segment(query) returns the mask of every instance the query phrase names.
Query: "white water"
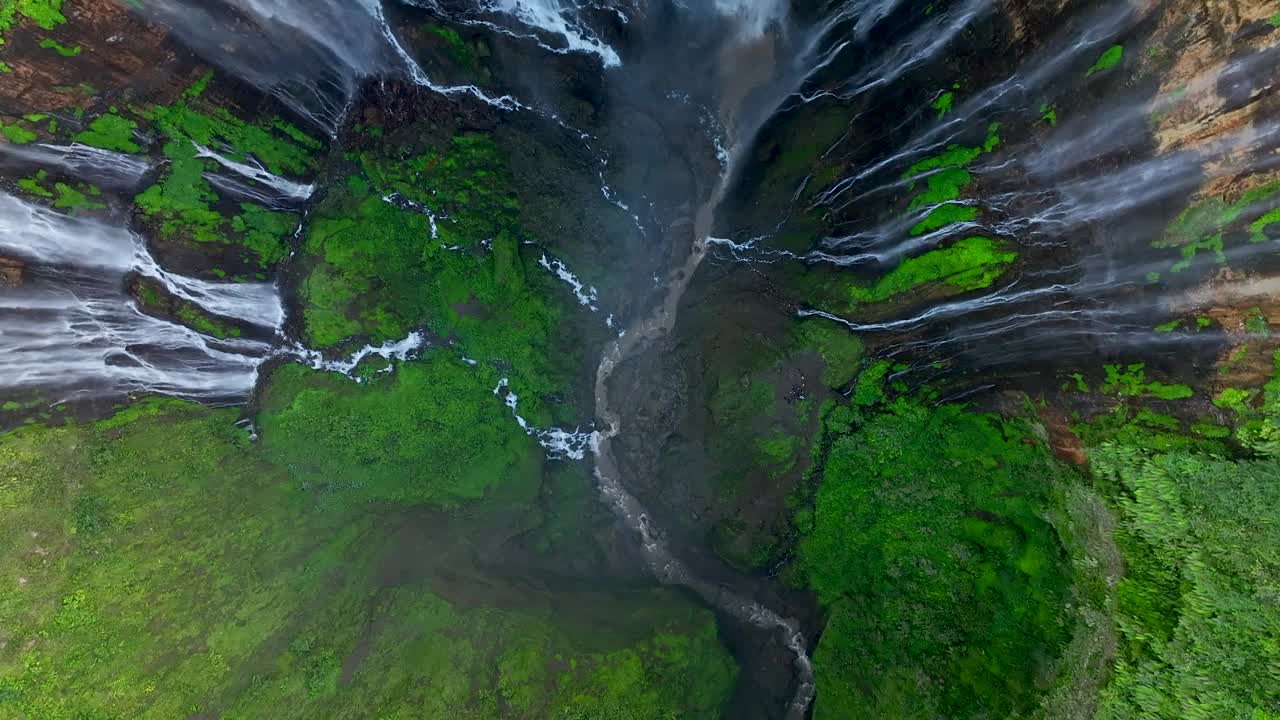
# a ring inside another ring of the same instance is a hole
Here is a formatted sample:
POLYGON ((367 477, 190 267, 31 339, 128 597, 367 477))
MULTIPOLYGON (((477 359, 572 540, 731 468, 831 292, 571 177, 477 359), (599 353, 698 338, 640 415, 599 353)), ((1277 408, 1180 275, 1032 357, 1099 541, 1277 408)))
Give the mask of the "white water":
POLYGON ((579 304, 588 308, 593 312, 598 312, 598 292, 594 286, 587 286, 560 260, 551 258, 544 252, 539 261, 539 265, 554 275, 571 288, 579 304))
POLYGON ((315 185, 295 182, 271 173, 253 158, 246 158, 246 162, 234 160, 204 146, 196 144, 198 158, 212 158, 219 164, 250 181, 274 190, 281 197, 300 202, 308 199, 314 193, 315 185))
POLYGON ((219 401, 245 396, 253 388, 259 363, 271 352, 268 342, 236 338, 220 340, 143 313, 124 290, 126 275, 136 272, 160 282, 170 293, 196 303, 211 313, 270 330, 279 327, 284 312, 274 287, 263 283, 212 283, 165 272, 148 253, 141 238, 131 232, 94 221, 71 218, 0 193, 0 254, 25 262, 24 284, 0 292, 0 386, 14 388, 74 388, 80 392, 149 391, 219 401))
POLYGON ((0 143, 0 153, 22 161, 60 170, 65 173, 95 183, 111 187, 135 187, 151 168, 150 163, 144 158, 97 148, 77 143, 66 145, 47 144, 21 145, 10 143, 0 143))
POLYGON ((735 22, 739 31, 749 37, 761 36, 772 25, 782 21, 787 15, 787 3, 783 0, 714 0, 714 5, 717 12, 735 22))
MULTIPOLYGON (((520 428, 547 450, 547 458, 554 460, 564 459, 583 460, 587 453, 595 449, 599 436, 594 430, 584 431, 580 428, 570 431, 559 428, 539 429, 528 422, 518 411, 518 396, 510 387, 509 378, 502 378, 494 389, 493 394, 502 400, 509 409, 520 428)), ((475 361, 464 359, 464 361, 474 365, 475 361)))
MULTIPOLYGON (((514 17, 524 24, 562 38, 568 51, 589 53, 598 56, 605 67, 621 66, 621 59, 611 47, 596 37, 592 30, 580 20, 578 4, 569 0, 484 0, 482 7, 485 11, 505 13, 514 17)), ((558 48, 544 47, 550 51, 561 52, 558 48)))
MULTIPOLYGON (((415 331, 398 341, 388 341, 376 346, 366 345, 346 358, 334 360, 326 359, 321 352, 307 348, 297 343, 291 343, 278 352, 292 357, 313 369, 337 373, 349 376, 365 358, 377 356, 386 360, 409 360, 427 345, 424 335, 415 331)), ((355 382, 362 382, 362 378, 354 377, 355 382)), ((383 372, 390 371, 389 365, 383 372)))

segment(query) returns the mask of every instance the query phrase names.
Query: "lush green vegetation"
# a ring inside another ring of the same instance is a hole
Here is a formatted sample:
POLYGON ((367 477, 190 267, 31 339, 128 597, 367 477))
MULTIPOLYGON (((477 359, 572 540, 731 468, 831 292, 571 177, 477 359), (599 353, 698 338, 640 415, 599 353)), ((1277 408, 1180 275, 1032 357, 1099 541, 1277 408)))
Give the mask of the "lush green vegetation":
POLYGON ((1113 681, 1104 693, 1100 718, 1272 718, 1280 698, 1280 652, 1273 640, 1280 625, 1280 609, 1266 596, 1280 570, 1280 533, 1273 517, 1280 500, 1280 463, 1275 458, 1237 461, 1184 449, 1159 450, 1147 444, 1107 443, 1091 452, 1091 463, 1100 476, 1112 482, 1122 520, 1114 537, 1124 553, 1128 571, 1117 589, 1117 624, 1123 641, 1113 681))
POLYGON ((262 445, 266 455, 290 470, 291 477, 314 492, 340 499, 382 500, 451 506, 480 500, 496 488, 518 493, 528 502, 536 488, 540 452, 535 442, 524 434, 492 391, 500 379, 491 368, 467 365, 450 353, 434 352, 421 361, 400 365, 395 372, 359 386, 340 376, 290 366, 279 370, 263 400, 262 445), (405 476, 410 467, 412 480, 405 476))
POLYGON ((358 159, 362 170, 331 190, 309 223, 303 246, 309 271, 301 286, 306 337, 313 345, 326 348, 351 337, 366 337, 375 342, 402 337, 423 326, 436 335, 454 339, 467 356, 502 370, 522 398, 521 411, 537 423, 549 420, 543 398, 563 390, 564 376, 577 360, 567 342, 551 349, 551 340, 561 328, 559 303, 552 301, 566 291, 536 264, 541 255, 521 251, 522 230, 518 221, 518 206, 508 193, 501 155, 489 135, 469 134, 454 136, 443 150, 396 160, 361 154, 358 159), (386 198, 393 193, 419 207, 402 207, 386 198))
MULTIPOLYGON (((211 107, 207 112, 195 108, 213 76, 205 75, 170 106, 159 106, 139 113, 166 139, 162 151, 167 160, 165 175, 135 198, 136 206, 157 226, 160 236, 170 241, 193 241, 197 243, 234 243, 245 248, 254 262, 266 269, 288 255, 288 238, 298 222, 294 214, 271 211, 251 203, 240 203, 238 215, 233 208, 220 207, 220 197, 203 175, 211 161, 199 156, 198 145, 216 150, 235 161, 257 160, 275 174, 304 174, 315 170, 318 142, 276 117, 249 124, 221 107, 211 107)), ((137 151, 130 139, 134 121, 106 114, 93 122, 81 141, 116 150, 137 151)))
POLYGON ((1056 533, 1044 517, 1056 469, 1027 426, 950 405, 935 407, 900 399, 868 416, 847 406, 830 406, 824 411, 825 459, 812 509, 803 506, 794 517, 800 535, 793 578, 818 593, 828 620, 814 656, 818 689, 815 718, 995 718, 1027 713, 1036 707, 1055 658, 1069 638, 1065 605, 1070 579, 1056 533))
POLYGON ((1165 400, 1177 400, 1192 397, 1193 391, 1189 386, 1178 384, 1166 384, 1159 381, 1145 382, 1145 363, 1133 363, 1125 366, 1110 363, 1104 366, 1105 377, 1101 390, 1105 393, 1112 393, 1126 397, 1148 396, 1165 400))
POLYGON ((175 402, 145 402, 96 425, 26 428, 0 437, 0 692, 0 715, 60 720, 91 718, 169 718, 203 714, 227 718, 408 717, 525 718, 716 718, 737 670, 718 642, 713 617, 670 592, 654 590, 549 592, 529 587, 519 572, 510 580, 470 549, 537 524, 537 506, 527 501, 541 455, 515 427, 477 373, 444 354, 406 365, 369 387, 288 367, 270 383, 259 443, 232 425, 236 414, 175 402), (524 496, 517 509, 486 502, 490 512, 453 519, 434 510, 477 499, 524 496), (505 595, 517 602, 485 603, 505 595))

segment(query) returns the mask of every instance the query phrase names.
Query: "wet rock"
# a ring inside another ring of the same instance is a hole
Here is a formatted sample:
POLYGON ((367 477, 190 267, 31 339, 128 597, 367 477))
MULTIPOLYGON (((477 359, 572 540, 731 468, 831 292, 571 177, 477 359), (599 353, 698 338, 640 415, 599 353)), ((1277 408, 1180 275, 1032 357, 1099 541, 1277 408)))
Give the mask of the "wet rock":
POLYGON ((0 257, 0 287, 13 288, 21 286, 24 281, 25 262, 12 258, 0 257))

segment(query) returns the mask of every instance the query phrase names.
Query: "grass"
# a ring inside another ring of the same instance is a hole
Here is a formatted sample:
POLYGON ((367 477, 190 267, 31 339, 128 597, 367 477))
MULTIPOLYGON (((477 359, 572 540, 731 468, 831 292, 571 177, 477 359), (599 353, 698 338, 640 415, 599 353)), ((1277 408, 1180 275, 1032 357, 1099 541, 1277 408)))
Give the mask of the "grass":
MULTIPOLYGON (((511 584, 489 566, 478 582, 466 556, 472 542, 488 542, 502 526, 477 516, 446 530, 447 519, 388 500, 457 503, 456 485, 431 473, 483 450, 491 436, 455 426, 470 439, 433 440, 432 450, 465 454, 434 457, 429 466, 397 465, 399 488, 373 482, 341 503, 329 496, 336 490, 307 483, 286 446, 305 442, 310 466, 330 455, 335 469, 368 459, 347 451, 345 437, 297 427, 285 418, 304 412, 314 393, 334 392, 357 415, 368 406, 352 398, 360 392, 380 396, 379 412, 399 393, 407 441, 453 432, 438 424, 464 420, 438 402, 422 406, 410 387, 363 389, 342 379, 345 395, 300 370, 271 384, 273 415, 258 445, 233 424, 237 413, 170 401, 147 401, 96 425, 24 428, 0 437, 0 570, 8 581, 0 587, 0 715, 57 720, 116 717, 353 718, 376 708, 380 717, 557 718, 717 718, 737 671, 718 639, 712 614, 665 590, 549 592, 511 584), (404 552, 401 528, 416 527, 431 536, 432 552, 418 556, 421 574, 403 578, 387 574, 404 552), (505 594, 517 602, 487 603, 505 594)), ((448 372, 430 361, 420 372, 439 378, 448 372)))
POLYGON ((498 487, 531 499, 537 486, 516 486, 536 479, 540 450, 512 419, 508 410, 492 394, 499 377, 491 368, 467 366, 450 353, 434 352, 420 362, 401 365, 396 372, 362 388, 342 377, 289 366, 278 372, 264 397, 261 423, 264 453, 279 465, 287 468, 297 484, 342 501, 388 501, 453 506, 481 500, 498 487), (406 468, 412 468, 413 482, 406 482, 406 468))

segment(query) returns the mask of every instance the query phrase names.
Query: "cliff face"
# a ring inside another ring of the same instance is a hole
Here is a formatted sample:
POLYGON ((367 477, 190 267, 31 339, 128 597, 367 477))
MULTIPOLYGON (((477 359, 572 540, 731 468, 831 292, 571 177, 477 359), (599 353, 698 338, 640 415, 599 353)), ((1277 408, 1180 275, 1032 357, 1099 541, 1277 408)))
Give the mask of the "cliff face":
POLYGON ((121 102, 145 99, 165 103, 184 88, 190 60, 184 61, 164 30, 142 20, 124 4, 107 0, 65 0, 55 20, 40 21, 19 13, 0 46, 0 62, 10 70, 0 76, 0 112, 13 116, 72 108, 87 109, 98 101, 121 102))

